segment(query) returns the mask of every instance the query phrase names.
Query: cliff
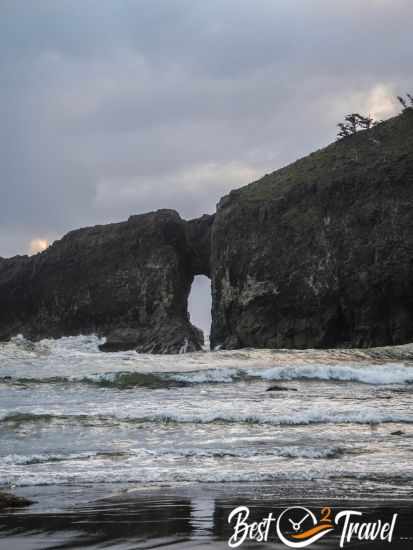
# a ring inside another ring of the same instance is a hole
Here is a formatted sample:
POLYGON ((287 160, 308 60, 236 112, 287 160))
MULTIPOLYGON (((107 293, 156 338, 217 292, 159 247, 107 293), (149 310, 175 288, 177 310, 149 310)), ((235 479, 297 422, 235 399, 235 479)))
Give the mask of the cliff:
POLYGON ((184 222, 175 211, 168 210, 159 211, 131 217, 126 222, 93 227, 72 231, 45 251, 32 257, 22 256, 0 261, 0 339, 6 339, 19 333, 31 339, 95 332, 108 338, 104 350, 135 349, 141 352, 168 353, 179 352, 181 348, 191 351, 200 349, 203 342, 203 334, 190 324, 187 309, 187 300, 194 274, 204 268, 208 271, 209 251, 208 235, 212 217, 206 216, 193 222, 184 222), (192 242, 193 237, 203 241, 206 253, 192 242))
POLYGON ((252 347, 291 348, 352 346, 359 347, 399 344, 413 341, 413 109, 372 129, 344 139, 230 194, 219 202, 212 233, 212 261, 213 316, 211 343, 226 348, 252 347))
POLYGON ((244 347, 290 348, 359 347, 401 344, 413 341, 413 112, 411 108, 398 117, 335 143, 228 195, 219 202, 215 215, 184 222, 175 211, 165 210, 130 217, 127 222, 81 229, 70 233, 41 254, 0 260, 0 339, 7 339, 19 333, 33 339, 94 332, 106 337, 105 350, 134 349, 141 352, 168 353, 201 349, 202 333, 190 324, 187 308, 188 295, 195 274, 204 274, 212 279, 212 345, 230 349, 244 347))

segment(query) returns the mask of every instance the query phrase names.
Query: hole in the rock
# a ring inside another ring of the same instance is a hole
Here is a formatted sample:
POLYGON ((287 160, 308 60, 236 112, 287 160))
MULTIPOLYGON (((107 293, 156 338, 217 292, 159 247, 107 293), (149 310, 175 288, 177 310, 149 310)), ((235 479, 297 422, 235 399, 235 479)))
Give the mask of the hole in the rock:
POLYGON ((211 295, 211 282, 209 278, 203 275, 197 275, 194 278, 188 300, 188 310, 190 317, 190 322, 204 332, 205 342, 207 349, 209 349, 209 338, 211 323, 211 304, 212 300, 211 295))

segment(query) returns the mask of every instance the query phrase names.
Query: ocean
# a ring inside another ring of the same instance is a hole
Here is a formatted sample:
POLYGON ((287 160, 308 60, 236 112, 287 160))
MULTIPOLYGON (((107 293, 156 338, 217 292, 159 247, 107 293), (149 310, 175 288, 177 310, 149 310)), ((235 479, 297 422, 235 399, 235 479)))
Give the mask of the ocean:
POLYGON ((175 547, 180 548, 225 547, 225 514, 235 502, 251 502, 258 506, 280 506, 291 503, 358 503, 363 507, 410 506, 413 501, 413 345, 363 350, 265 350, 209 351, 168 356, 142 355, 133 352, 101 353, 97 336, 77 336, 33 343, 20 336, 0 345, 0 488, 36 501, 33 507, 0 515, 0 548, 114 547, 123 548, 175 547))

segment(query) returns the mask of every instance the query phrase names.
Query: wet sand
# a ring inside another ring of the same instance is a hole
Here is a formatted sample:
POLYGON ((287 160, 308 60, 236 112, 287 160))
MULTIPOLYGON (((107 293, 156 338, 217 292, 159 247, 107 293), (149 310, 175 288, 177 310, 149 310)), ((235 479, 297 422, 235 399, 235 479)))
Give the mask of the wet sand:
MULTIPOLYGON (((245 484, 183 484, 172 486, 146 486, 131 488, 100 498, 95 487, 91 488, 95 498, 88 501, 86 488, 65 488, 59 497, 50 487, 37 490, 37 502, 31 509, 11 511, 0 514, 0 550, 27 550, 69 548, 99 549, 104 548, 135 549, 164 548, 191 549, 221 549, 228 548, 228 540, 234 530, 228 523, 228 514, 239 505, 248 506, 251 511, 251 520, 260 520, 272 512, 276 518, 285 509, 292 506, 305 506, 319 516, 322 507, 331 506, 334 515, 343 509, 363 511, 363 521, 389 520, 395 512, 399 514, 392 543, 384 542, 352 542, 344 548, 381 550, 385 548, 396 549, 409 549, 413 547, 413 499, 397 500, 366 497, 334 498, 325 487, 318 497, 294 497, 294 491, 299 492, 299 487, 281 488, 273 484, 245 484)), ((310 547, 331 549, 338 548, 341 530, 337 529, 310 547)), ((274 528, 267 543, 243 543, 239 548, 287 548, 278 539, 274 528)), ((309 494, 316 489, 310 485, 303 487, 302 494, 309 494)), ((97 488, 98 493, 109 493, 109 487, 97 488)), ((25 495, 33 497, 27 489, 25 495)))

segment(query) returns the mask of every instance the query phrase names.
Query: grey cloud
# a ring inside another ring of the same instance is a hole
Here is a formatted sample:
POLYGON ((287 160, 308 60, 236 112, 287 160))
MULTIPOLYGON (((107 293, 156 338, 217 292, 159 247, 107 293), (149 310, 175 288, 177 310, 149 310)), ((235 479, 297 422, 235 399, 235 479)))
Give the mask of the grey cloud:
MULTIPOLYGON (((408 0, 383 0, 335 2, 324 0, 259 0, 212 0, 203 3, 186 0, 82 0, 40 0, 25 2, 3 0, 0 9, 0 155, 2 171, 0 190, 0 256, 26 251, 32 237, 57 236, 76 226, 125 218, 130 214, 160 207, 176 207, 187 218, 212 209, 223 193, 335 139, 335 124, 348 110, 367 110, 394 95, 413 88, 413 80, 409 74, 412 42, 410 28, 413 6, 408 0)), ((382 113, 392 114, 391 102, 382 113)))

